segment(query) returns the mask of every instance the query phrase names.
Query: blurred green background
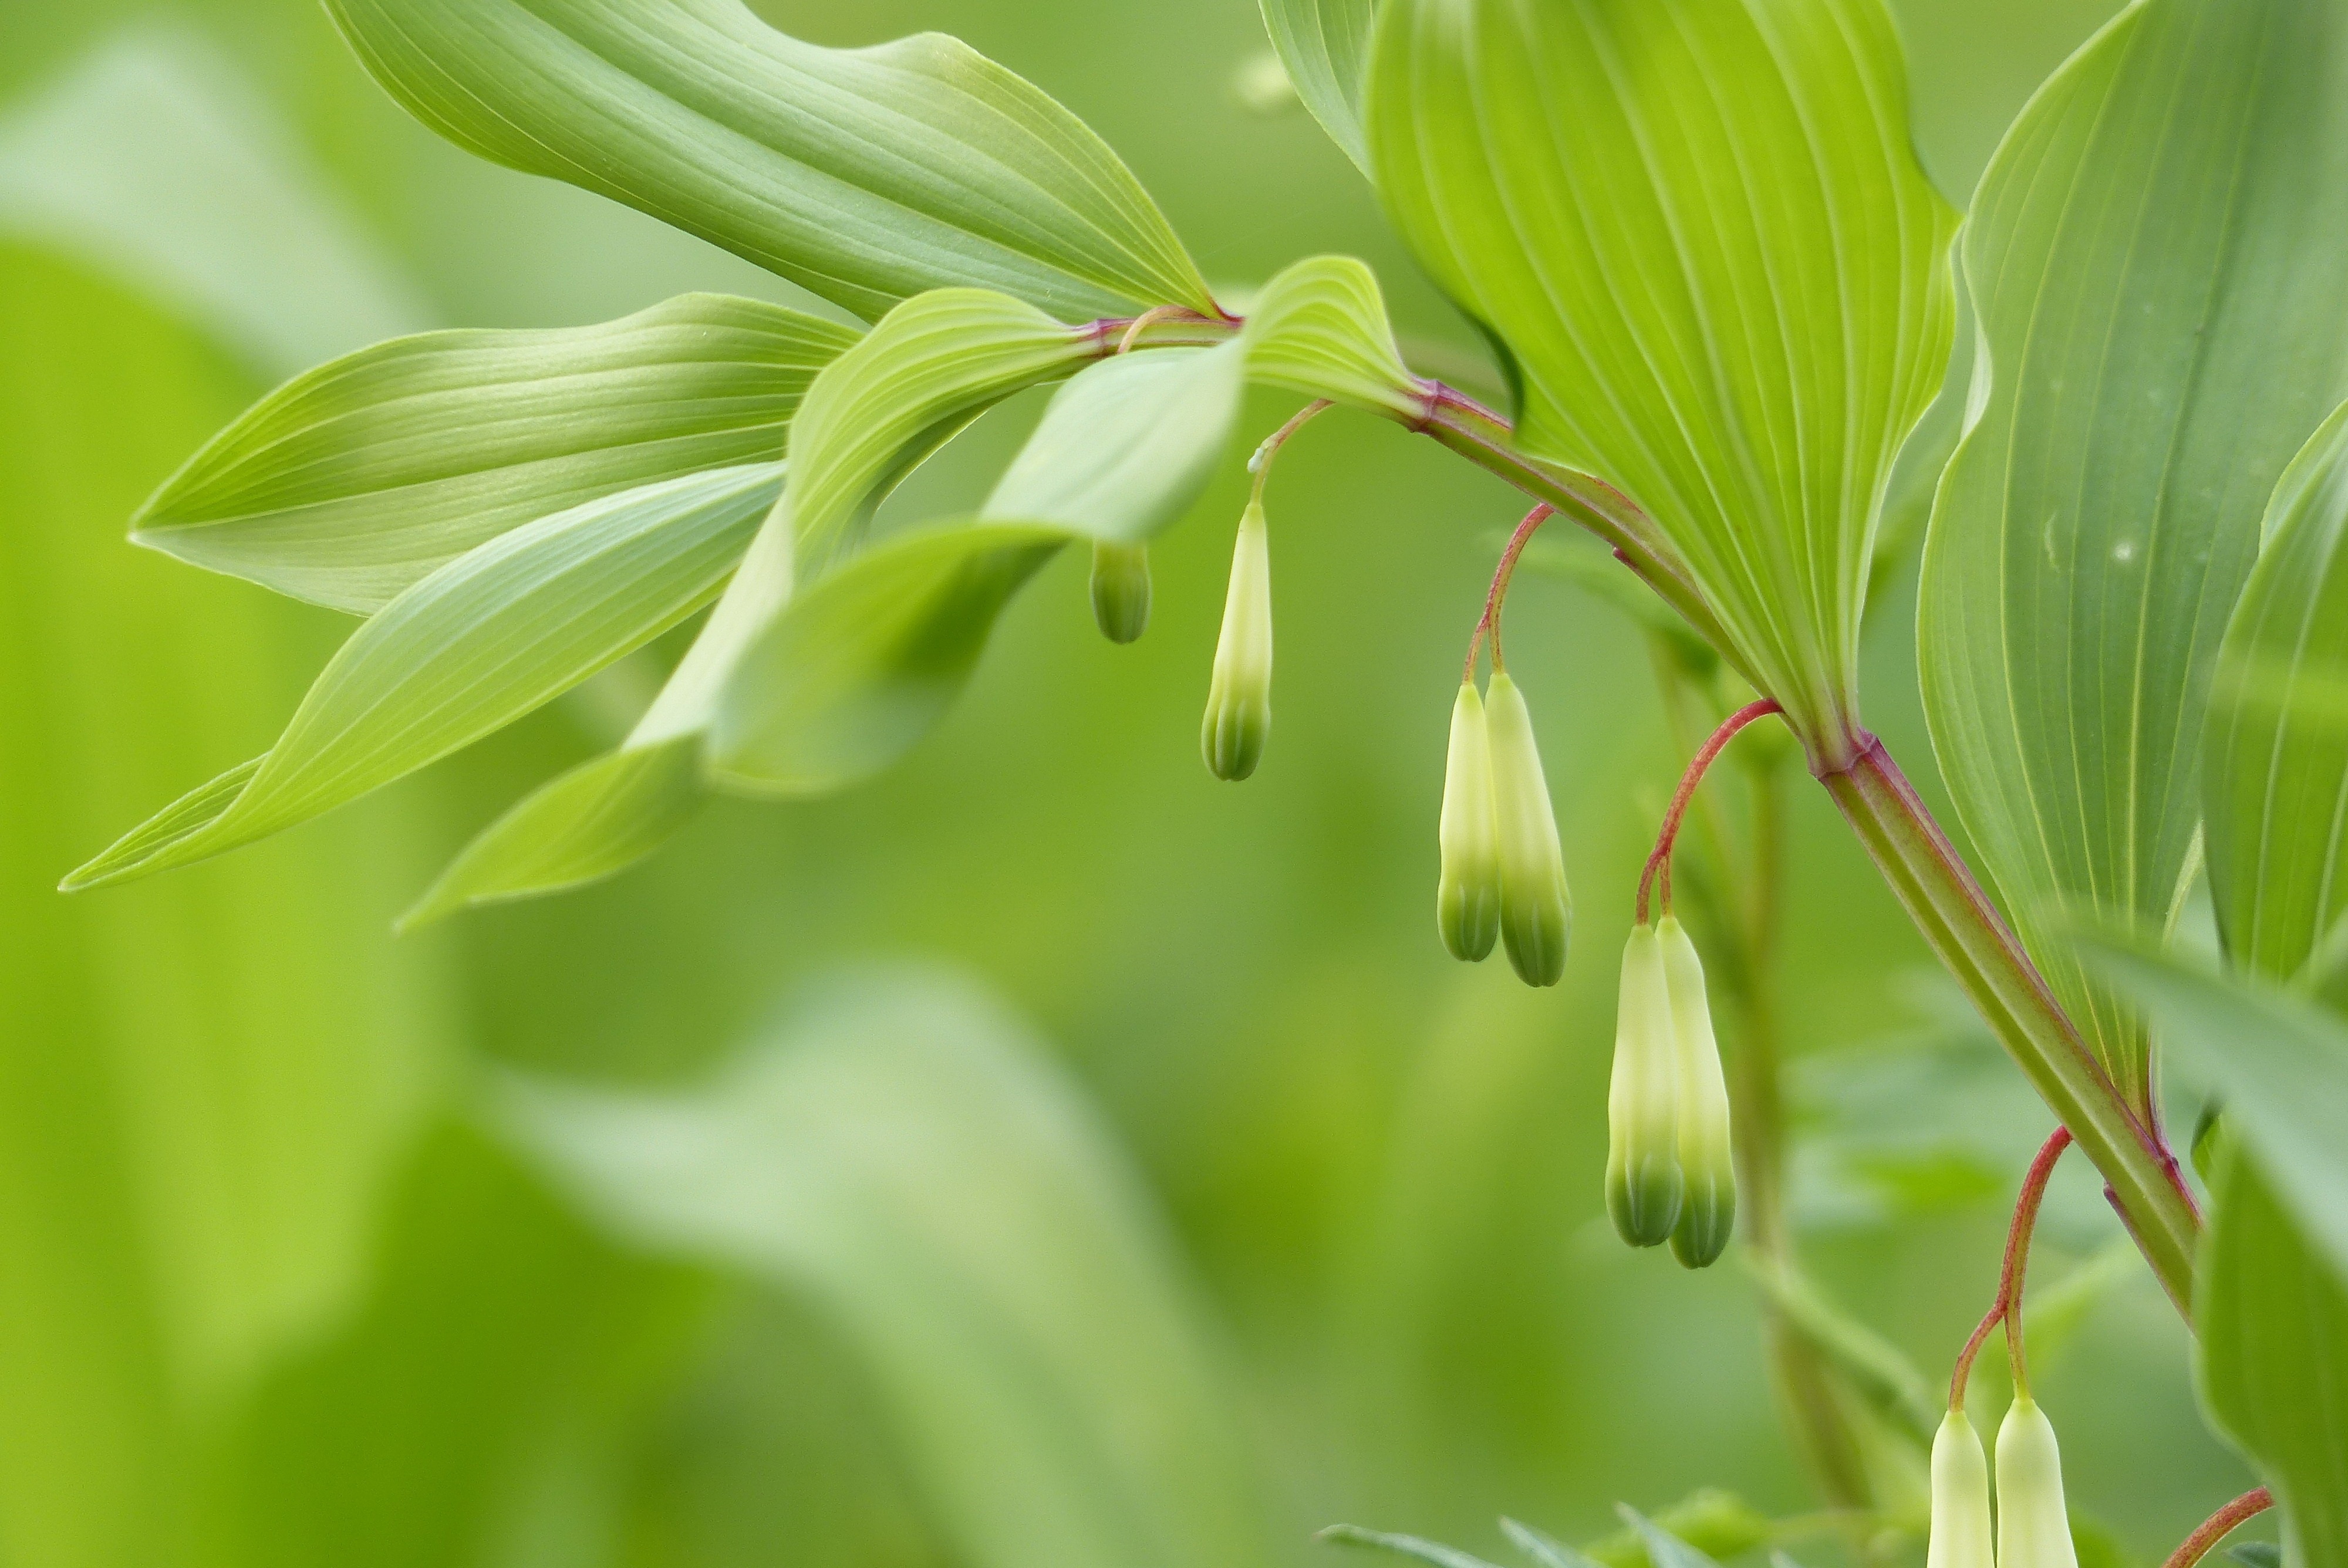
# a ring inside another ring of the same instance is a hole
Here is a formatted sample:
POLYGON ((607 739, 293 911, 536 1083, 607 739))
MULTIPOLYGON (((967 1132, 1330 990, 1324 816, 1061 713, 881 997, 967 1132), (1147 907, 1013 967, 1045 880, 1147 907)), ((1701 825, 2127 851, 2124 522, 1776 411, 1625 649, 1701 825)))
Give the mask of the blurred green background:
MULTIPOLYGON (((651 866, 580 896, 486 913, 397 942, 388 921, 477 826, 622 726, 658 666, 643 658, 470 753, 318 825, 156 883, 64 900, 57 876, 168 798, 264 746, 348 623, 127 546, 131 508, 210 433, 284 374, 382 335, 431 326, 584 323, 697 287, 791 299, 788 286, 627 210, 473 161, 410 123, 366 80, 310 0, 0 0, 0 1565, 195 1564, 1155 1565, 1306 1562, 1312 1529, 1341 1518, 1497 1550, 1502 1512, 1579 1540, 1710 1484, 1778 1516, 1815 1506, 1769 1399, 1750 1280, 1616 1246, 1599 1206, 1614 970, 1635 871, 1678 766, 1636 629, 1564 583, 1527 576, 1512 603, 1512 662, 1533 702, 1581 909, 1574 962, 1553 993, 1444 957, 1429 919, 1445 723, 1509 494, 1387 425, 1331 417, 1293 444, 1272 482, 1280 715, 1266 766, 1241 789, 1209 778, 1195 741, 1243 475, 1237 450, 1196 518, 1157 551, 1157 620, 1130 650, 1091 630, 1081 562, 1063 559, 1017 605, 952 722, 877 786, 811 806, 725 805, 651 866)), ((2006 1192, 2049 1120, 1974 1032, 1821 794, 1797 789, 1784 989, 1801 1133, 1796 1194, 1809 1257, 1835 1294, 1938 1377, 1992 1291, 2006 1192)), ((1058 95, 1128 158, 1219 284, 1236 290, 1321 250, 1370 259, 1414 351, 1449 364, 1474 352, 1307 116, 1251 108, 1234 84, 1263 48, 1252 0, 759 0, 777 26, 828 44, 951 30, 1058 95)), ((2077 1325, 2041 1378, 2080 1509, 2107 1524, 2121 1560, 2153 1561, 2245 1478, 2193 1413, 2183 1330, 2076 1170, 2057 1194, 2042 1280, 2080 1266, 2077 1325)), ((1960 201, 2029 89, 2114 7, 2101 0, 1902 0, 1927 165, 1960 201)), ((1918 774, 1928 774, 1902 582, 1878 623, 1868 717, 1918 774)), ((1034 401, 988 418, 891 505, 941 510, 982 493, 1034 401)))

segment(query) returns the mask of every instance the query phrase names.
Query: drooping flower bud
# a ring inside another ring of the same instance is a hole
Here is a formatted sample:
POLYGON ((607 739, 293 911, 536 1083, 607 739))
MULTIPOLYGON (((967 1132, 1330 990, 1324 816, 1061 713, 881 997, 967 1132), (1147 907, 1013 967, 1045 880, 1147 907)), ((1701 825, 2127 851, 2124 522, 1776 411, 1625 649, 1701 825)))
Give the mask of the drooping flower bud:
POLYGON ((1485 705, 1472 681, 1462 682, 1452 716, 1439 832, 1441 872, 1438 892, 1438 926, 1447 950, 1463 961, 1479 961, 1488 956, 1498 937, 1500 918, 1499 841, 1485 705))
POLYGON ((1151 604, 1151 582, 1148 546, 1098 542, 1094 545, 1089 594, 1098 628, 1111 642, 1122 645, 1136 641, 1147 628, 1151 604))
POLYGON ((1218 777, 1232 782, 1247 779, 1257 767, 1267 741, 1271 719, 1272 630, 1267 524, 1261 502, 1251 502, 1240 524, 1201 737, 1206 764, 1218 777))
POLYGON ((1667 914, 1657 925, 1667 981, 1675 1043, 1679 1159, 1684 1184, 1681 1211, 1671 1238, 1673 1254, 1687 1268, 1704 1268, 1717 1260, 1733 1236, 1736 1201, 1729 1100, 1708 1004, 1702 962, 1680 921, 1667 914))
POLYGON ((2058 1445, 2053 1428, 2041 1409, 2026 1393, 2016 1398, 2000 1426, 1996 1445, 1999 1568, 2077 1568, 2077 1559, 2067 1519, 2058 1445))
POLYGON ((1926 1568, 1995 1568, 1988 1468, 1980 1441, 1962 1409, 1952 1409, 1940 1426, 1931 1449, 1931 1518, 1926 1568))
POLYGON ((1624 952, 1618 1002, 1618 1029, 1609 1095, 1610 1147, 1606 1192, 1608 1211, 1621 1237, 1634 1247, 1658 1245, 1672 1235, 1680 1215, 1683 1180, 1678 1160, 1676 1054, 1672 1002, 1662 943, 1654 927, 1643 924, 1632 930, 1624 952))
POLYGON ((1571 922, 1571 904, 1553 811, 1529 712, 1519 690, 1506 672, 1496 672, 1489 682, 1486 709, 1498 839, 1501 928, 1512 965, 1526 984, 1553 986, 1562 977, 1571 922))

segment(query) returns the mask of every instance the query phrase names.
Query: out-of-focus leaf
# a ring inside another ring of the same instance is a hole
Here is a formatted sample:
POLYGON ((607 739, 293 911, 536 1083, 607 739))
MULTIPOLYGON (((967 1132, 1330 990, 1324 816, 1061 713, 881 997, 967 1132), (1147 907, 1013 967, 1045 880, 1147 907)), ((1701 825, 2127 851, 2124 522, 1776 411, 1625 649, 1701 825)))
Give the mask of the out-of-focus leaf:
POLYGON ((370 614, 438 566, 513 527, 621 491, 697 471, 781 458, 789 421, 817 373, 857 341, 854 331, 802 313, 746 299, 689 294, 609 324, 552 332, 447 332, 384 343, 304 374, 254 406, 195 456, 133 518, 134 538, 193 564, 241 576, 313 602, 370 614))
POLYGON ((1929 1382, 1902 1351, 1838 1306, 1812 1280, 1789 1263, 1773 1261, 1755 1251, 1744 1255, 1747 1270, 1786 1321, 1838 1370, 1860 1399, 1920 1446, 1928 1449, 1944 1410, 1929 1382))
POLYGON ((403 930, 419 927, 469 907, 568 890, 614 876, 661 847, 698 815, 707 797, 701 780, 702 741, 689 735, 608 752, 555 778, 527 797, 477 836, 398 923, 403 930))
POLYGON ((1410 1535, 1373 1531, 1349 1524, 1336 1524, 1320 1531, 1317 1539, 1332 1544, 1368 1549, 1430 1564, 1437 1568, 1495 1568, 1494 1564, 1462 1551, 1410 1535))
POLYGON ((365 1290, 373 1231, 386 1192, 448 1065, 443 954, 388 944, 381 925, 426 849, 413 802, 383 801, 321 828, 320 854, 286 845, 100 899, 60 900, 58 871, 209 757, 274 725, 299 692, 324 616, 125 548, 118 526, 142 493, 257 390, 226 353, 140 300, 57 258, 0 243, 0 1249, 10 1261, 0 1272, 0 1522, 11 1562, 180 1565, 200 1529, 192 1487, 219 1420, 278 1358, 329 1331, 365 1290))
POLYGON ((983 518, 1050 525, 1115 542, 1142 543, 1181 518, 1198 499, 1213 476, 1239 413, 1249 364, 1246 343, 1236 341, 1211 349, 1169 349, 1118 356, 1081 372, 1056 394, 1038 426, 980 510, 983 518))
POLYGON ((2267 543, 2226 631, 2213 682, 2204 784, 2209 876, 2222 938, 2235 964, 2285 983, 2303 974, 2348 907, 2348 405, 2342 406, 2312 437, 2280 483, 2266 517, 2267 543))
POLYGON ((2230 1123, 2241 1131, 2250 1158, 2344 1281, 2348 1281, 2348 1023, 2261 982, 2220 977, 2190 968, 2175 958, 2091 936, 2079 944, 2096 968, 2142 1010, 2184 1071, 2223 1095, 2230 1123))
POLYGON ((1670 1530, 1663 1527, 1627 1504, 1617 1504, 1617 1512, 1638 1535, 1652 1568, 1719 1568, 1714 1558, 1670 1530))
POLYGON ((733 1268, 814 1301, 864 1358, 935 1518, 973 1568, 1122 1568, 1139 1560, 1180 1568, 1242 1568, 1272 1560, 1227 1407, 1154 1214, 1086 1110, 1047 1069, 1023 1032, 963 987, 895 971, 841 983, 796 1009, 764 1043, 704 1088, 674 1095, 627 1095, 521 1080, 506 1086, 501 1121, 590 1214, 640 1246, 733 1268))
POLYGON ((1528 453, 1599 476, 1643 507, 1724 629, 1731 656, 1827 761, 1855 745, 1857 651, 1878 511, 1899 444, 1940 385, 1952 316, 1945 251, 1955 220, 1913 159, 1897 37, 1877 0, 1600 0, 1571 5, 1525 5, 1515 0, 1384 0, 1376 24, 1366 118, 1371 158, 1386 207, 1439 285, 1507 350, 1521 397, 1517 437, 1528 453))
POLYGON ((925 290, 957 284, 1002 290, 1074 321, 1167 303, 1213 313, 1213 299, 1160 212, 1115 154, 1076 118, 1034 87, 951 37, 929 33, 860 50, 818 47, 771 30, 736 0, 329 0, 328 9, 376 78, 425 124, 485 159, 582 186, 704 237, 868 319, 925 290))
POLYGON ((2276 1542, 2250 1542, 2228 1547, 2224 1553, 2226 1557, 2246 1568, 2283 1568, 2283 1556, 2280 1546, 2276 1542))
POLYGON ((2029 1364, 2034 1374, 2048 1371, 2064 1358, 2094 1312, 2123 1283, 2149 1277, 2142 1255, 2129 1236, 2114 1237, 2065 1275, 2041 1287, 2034 1283, 2024 1306, 2024 1319, 2029 1339, 2029 1364))
POLYGON ((1370 166, 1362 127, 1362 101, 1372 34, 1374 0, 1261 0, 1264 22, 1281 62, 1300 99, 1335 142, 1366 175, 1370 166))
POLYGON ((780 465, 767 463, 685 477, 590 503, 510 531, 427 577, 360 629, 329 663, 275 745, 232 795, 216 780, 68 877, 70 889, 122 881, 221 854, 327 811, 440 758, 537 707, 674 625, 718 589, 780 486, 780 465))
POLYGON ((1429 412, 1427 394, 1402 360, 1375 276, 1365 264, 1351 257, 1321 256, 1296 262, 1273 278, 1252 304, 1243 332, 1250 377, 1262 383, 1414 423, 1429 412))
POLYGON ((1733 1494, 1707 1487, 1659 1511, 1650 1521, 1624 1506, 1617 1508, 1626 1527, 1603 1539, 1585 1544, 1581 1552, 1590 1559, 1612 1568, 1675 1568, 1675 1561, 1694 1553, 1699 1564, 1711 1559, 1740 1556, 1766 1542, 1774 1533, 1773 1524, 1733 1494), (1651 1535, 1660 1535, 1672 1544, 1661 1557, 1653 1552, 1651 1535))
POLYGON ((80 258, 201 328, 267 378, 283 376, 370 341, 423 330, 435 313, 327 195, 254 91, 197 35, 156 26, 122 35, 68 76, 0 119, 0 231, 80 258))
POLYGON ((1698 635, 1633 572, 1602 548, 1580 539, 1551 541, 1537 538, 1519 554, 1519 564, 1537 572, 1567 581, 1626 616, 1644 632, 1667 645, 1674 662, 1694 676, 1708 679, 1720 664, 1718 653, 1698 635))
POLYGON ((1062 529, 1019 524, 979 524, 927 530, 886 541, 830 574, 791 603, 745 656, 728 687, 711 736, 710 769, 725 784, 762 794, 801 796, 841 788, 888 766, 935 725, 966 682, 1006 601, 1068 538, 1062 529))
MULTIPOLYGON (((2137 1560, 2110 1527, 2078 1507, 2069 1509, 2069 1525, 2073 1551, 2079 1568, 2137 1568, 2137 1560)), ((2034 1352, 2031 1358, 2034 1372, 2040 1368, 2034 1341, 2034 1352)))
POLYGON ((2284 466, 2348 389, 2348 327, 2333 306, 2348 288, 2348 15, 2320 0, 2139 0, 2054 76, 2013 127, 1978 189, 1962 253, 1982 343, 1968 432, 1945 477, 1928 544, 1921 637, 1925 695, 1938 754, 1961 815, 2026 945, 2130 1102, 2148 1110, 2152 1080, 2143 1030, 2087 979, 2054 927, 2091 907, 2121 911, 2158 926, 2180 899, 2202 808, 2199 781, 2208 686, 2226 618, 2258 551, 2260 514, 2284 466))
POLYGON ((2257 1462, 2282 1512, 2289 1560, 2313 1568, 2348 1563, 2348 1275, 2314 1255, 2303 1229, 2263 1171, 2237 1153, 2219 1180, 2215 1210, 2196 1275, 2201 1386, 2205 1402, 2219 1425, 2257 1462))
POLYGON ((1542 1532, 1504 1516, 1499 1522, 1504 1534, 1540 1568, 1593 1568, 1592 1561, 1542 1532))

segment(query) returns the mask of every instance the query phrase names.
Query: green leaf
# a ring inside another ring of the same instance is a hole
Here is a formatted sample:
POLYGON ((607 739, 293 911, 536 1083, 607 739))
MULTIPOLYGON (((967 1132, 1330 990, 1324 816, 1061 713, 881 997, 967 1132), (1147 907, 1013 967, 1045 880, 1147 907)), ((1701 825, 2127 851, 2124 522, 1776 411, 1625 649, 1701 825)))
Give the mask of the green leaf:
POLYGON ((2285 1522, 2286 1562, 2315 1568, 2333 1568, 2348 1560, 2348 1280, 2312 1255, 2303 1234, 2256 1166, 2236 1155, 2219 1179, 2215 1211, 2196 1275, 2200 1383, 2205 1402, 2219 1425, 2256 1461, 2277 1500, 2285 1522))
POLYGON ((1434 1568, 1496 1568, 1490 1563, 1458 1550, 1409 1535, 1372 1531, 1350 1524, 1337 1524, 1320 1531, 1316 1539, 1334 1544, 1374 1550, 1434 1565, 1434 1568))
POLYGON ((2348 1124, 2348 1023, 2259 981, 2223 978, 2187 967, 2173 958, 2090 935, 2079 944, 2097 969, 2144 1011, 2186 1074, 2223 1095, 2229 1122, 2243 1132, 2252 1161, 2343 1279, 2348 1282, 2348 1143, 2340 1133, 2348 1124))
POLYGON ((1838 1370, 1865 1403, 1923 1449, 1929 1449, 1944 1409, 1930 1383, 1904 1353, 1838 1305, 1793 1264, 1776 1262, 1750 1250, 1742 1255, 1747 1270, 1785 1321, 1838 1370))
POLYGON ((607 498, 511 530, 420 581, 358 630, 328 663, 276 744, 232 794, 225 778, 197 791, 67 879, 69 889, 122 881, 221 854, 332 809, 440 758, 543 703, 675 623, 717 591, 780 485, 779 465, 719 469, 607 498))
POLYGON ((1296 262, 1273 278, 1259 294, 1244 327, 1250 376, 1258 382, 1418 424, 1430 413, 1427 391, 1402 361, 1376 278, 1365 263, 1350 257, 1321 256, 1296 262))
POLYGON ((927 293, 901 305, 816 380, 790 435, 791 475, 776 513, 798 539, 795 559, 811 575, 856 546, 875 506, 892 486, 983 410, 1020 390, 1060 377, 1103 351, 1099 338, 1090 332, 1063 326, 1034 308, 998 293, 956 288, 927 293))
POLYGON ((1273 1560, 1219 1367, 1208 1353, 1162 1223, 1099 1120, 1049 1065, 1049 1053, 970 988, 918 973, 879 971, 839 981, 794 1008, 758 1044, 704 1084, 673 1094, 627 1094, 518 1079, 498 1097, 498 1120, 589 1215, 636 1246, 718 1266, 809 1300, 858 1355, 954 1560, 979 1568, 1258 1567, 1273 1560))
POLYGON ((1699 1563, 1744 1555, 1772 1538, 1776 1527, 1734 1494, 1707 1487, 1682 1499, 1646 1519, 1626 1506, 1617 1505, 1626 1528, 1583 1547, 1586 1557, 1616 1568, 1671 1568, 1693 1553, 1699 1563), (1656 1553, 1650 1535, 1659 1535, 1669 1543, 1661 1556, 1656 1553))
POLYGON ((1378 18, 1368 95, 1367 136, 1380 190, 1394 219, 1440 286, 1505 349, 1520 395, 1517 440, 1528 454, 1600 476, 1643 507, 1724 629, 1726 654, 1775 699, 1822 764, 1847 759, 1858 743, 1857 651, 1876 522, 1895 453, 1939 385, 1951 336, 1952 294, 1943 258, 1955 217, 1927 183, 1912 154, 1897 40, 1877 0, 1595 0, 1570 5, 1527 5, 1516 0, 1385 0, 1378 18))
POLYGON ((707 797, 701 777, 701 740, 689 735, 611 751, 564 774, 535 791, 475 838, 398 924, 402 931, 419 928, 464 908, 575 888, 613 876, 654 852, 697 815, 707 797))
POLYGON ((1372 36, 1374 0, 1261 0, 1266 27, 1287 76, 1308 110, 1358 168, 1367 174, 1371 167, 1362 126, 1362 99, 1372 36))
POLYGON ((439 333, 381 343, 308 373, 263 400, 197 454, 133 519, 134 539, 185 560, 336 608, 369 614, 439 566, 509 528, 599 497, 687 473, 780 457, 789 421, 818 372, 858 341, 851 329, 748 299, 688 294, 610 324, 557 331, 439 333))
POLYGON ((1515 1545, 1536 1563, 1538 1568, 1597 1568, 1592 1561, 1544 1532, 1504 1516, 1499 1522, 1502 1531, 1515 1545))
POLYGON ((983 524, 925 530, 880 543, 800 595, 746 653, 728 687, 712 734, 709 766, 721 782, 760 794, 801 796, 842 788, 888 766, 928 732, 960 695, 1007 600, 1067 540, 1062 529, 1012 524, 983 524))
POLYGON ((2208 863, 2220 933, 2236 964, 2281 981, 2293 980, 2321 959, 2348 906, 2348 405, 2342 406, 2318 431, 2281 479, 2265 518, 2266 547, 2234 612, 2213 677, 2204 778, 2208 863))
POLYGON ((953 39, 930 33, 861 50, 823 48, 774 32, 735 0, 328 0, 328 9, 370 71, 405 108, 439 133, 493 162, 579 184, 711 241, 868 319, 927 289, 964 284, 1001 290, 1073 320, 1170 303, 1214 314, 1212 297, 1160 212, 1108 147, 1046 95, 953 39))
POLYGON ((1927 548, 1921 631, 1923 683, 1936 748, 1961 815, 2028 948, 2107 1070, 2139 1110, 2148 1108, 2152 1079, 2143 1030, 2089 980, 2053 927, 2086 906, 2166 922, 2185 888, 2202 807, 2199 780, 2208 686, 2226 619, 2259 548, 2260 517, 2286 463, 2348 390, 2348 329, 2333 307, 2348 287, 2348 190, 2338 150, 2348 139, 2348 13, 2320 0, 2139 0, 2052 77, 2008 134, 1976 193, 1962 254, 1982 339, 1970 428, 1944 478, 1927 548))
POLYGON ((1037 427, 980 510, 982 518, 1052 525, 1097 539, 1143 543, 1187 514, 1213 477, 1239 414, 1249 364, 1246 343, 1235 341, 1212 349, 1170 349, 1124 354, 1088 368, 1058 389, 1037 427))
POLYGON ((1617 1512, 1637 1534, 1644 1547, 1652 1568, 1720 1568, 1713 1558, 1626 1504, 1617 1504, 1617 1512))

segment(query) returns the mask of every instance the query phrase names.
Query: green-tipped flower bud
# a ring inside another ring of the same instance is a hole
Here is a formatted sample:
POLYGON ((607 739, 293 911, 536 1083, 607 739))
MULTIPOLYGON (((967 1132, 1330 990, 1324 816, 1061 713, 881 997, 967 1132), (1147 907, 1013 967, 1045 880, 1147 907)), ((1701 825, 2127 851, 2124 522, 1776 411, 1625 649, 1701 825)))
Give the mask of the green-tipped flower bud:
POLYGON ((2016 1399, 2001 1424, 1996 1444, 1999 1568, 2078 1568, 2067 1519, 2058 1445, 2053 1428, 2039 1407, 2025 1394, 2016 1399))
POLYGON ((1528 708, 1515 682, 1502 671, 1492 675, 1487 699, 1487 723, 1498 835, 1502 931, 1513 968, 1527 984, 1554 986, 1562 977, 1570 927, 1571 904, 1556 824, 1528 708))
POLYGON ((1473 681, 1462 683, 1452 716, 1439 832, 1441 871, 1438 893, 1438 926, 1447 950, 1463 961, 1480 961, 1489 954, 1498 935, 1501 906, 1498 833, 1486 712, 1473 681))
POLYGON ((1094 545, 1089 593, 1097 625, 1108 641, 1120 645, 1136 641, 1147 628, 1151 604, 1151 581, 1148 546, 1100 542, 1094 545))
POLYGON ((1268 738, 1271 717, 1272 630, 1267 525, 1261 503, 1250 503, 1240 524, 1201 737, 1206 764, 1218 777, 1233 782, 1248 778, 1258 765, 1268 738))
POLYGON ((1729 1101, 1708 1004, 1702 962, 1680 921, 1667 914, 1657 926, 1667 980, 1674 1037, 1678 1112, 1678 1151, 1684 1186, 1681 1212, 1671 1238, 1673 1254, 1687 1268, 1705 1268, 1718 1259, 1733 1235, 1736 1200, 1729 1101))
POLYGON ((1931 1517, 1926 1568, 1995 1568, 1988 1468, 1980 1440, 1962 1410, 1951 1410, 1938 1430, 1931 1450, 1931 1517))
POLYGON ((1678 1160, 1676 1054, 1672 1003, 1662 944, 1655 928, 1642 924, 1632 931, 1624 952, 1618 1003, 1618 1028, 1609 1098, 1610 1148, 1606 1190, 1608 1212, 1623 1240, 1634 1246, 1657 1246, 1672 1235, 1681 1210, 1683 1180, 1678 1160))

